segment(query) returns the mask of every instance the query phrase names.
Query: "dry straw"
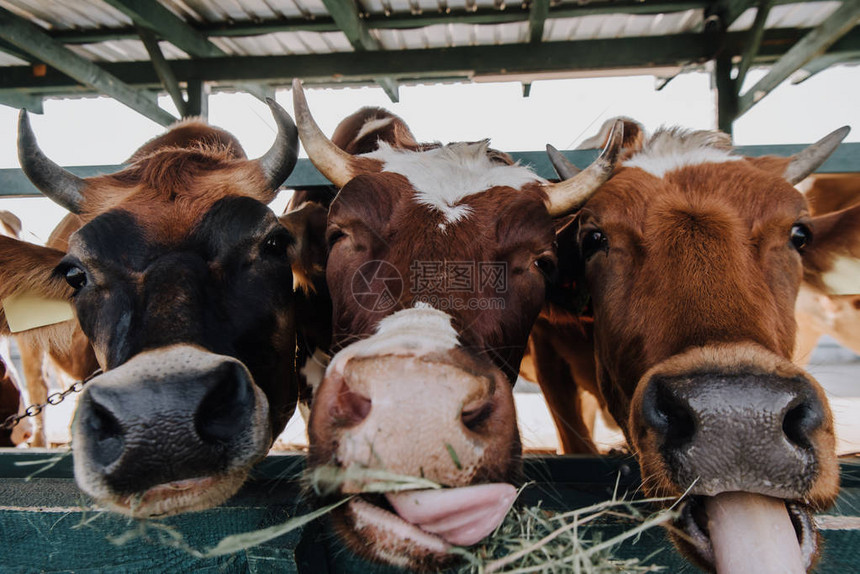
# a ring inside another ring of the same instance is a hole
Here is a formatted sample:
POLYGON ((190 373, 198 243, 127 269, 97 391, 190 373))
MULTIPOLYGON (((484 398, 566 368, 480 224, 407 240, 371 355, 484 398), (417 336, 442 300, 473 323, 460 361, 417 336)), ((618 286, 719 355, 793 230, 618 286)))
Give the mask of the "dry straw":
MULTIPOLYGON (((612 499, 583 508, 561 513, 548 511, 539 506, 513 508, 495 532, 480 544, 467 548, 454 547, 451 551, 463 557, 463 564, 457 574, 481 574, 504 573, 510 574, 545 573, 600 574, 622 572, 636 573, 660 571, 663 567, 645 564, 651 559, 622 559, 612 554, 618 545, 656 526, 666 524, 678 515, 672 508, 647 515, 640 510, 649 504, 665 502, 669 499, 623 500, 614 495, 612 499), (621 523, 631 525, 621 533, 604 540, 599 526, 621 523)), ((227 536, 211 549, 199 550, 188 545, 179 531, 156 521, 141 521, 135 529, 109 540, 120 546, 139 537, 146 537, 164 545, 179 548, 198 558, 209 558, 241 551, 264 543, 304 526, 350 500, 350 496, 312 512, 264 529, 227 536)), ((332 466, 315 467, 306 477, 307 486, 320 496, 331 496, 346 486, 354 493, 372 493, 443 488, 438 484, 422 478, 394 474, 382 470, 353 467, 342 469, 332 466)))

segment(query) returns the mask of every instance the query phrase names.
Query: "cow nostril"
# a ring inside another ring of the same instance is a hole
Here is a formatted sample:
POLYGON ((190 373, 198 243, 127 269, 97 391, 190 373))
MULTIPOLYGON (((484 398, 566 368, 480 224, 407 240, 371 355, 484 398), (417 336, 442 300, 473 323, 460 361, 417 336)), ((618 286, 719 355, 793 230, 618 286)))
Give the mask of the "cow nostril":
POLYGON ((352 391, 345 383, 338 394, 336 403, 332 413, 334 419, 340 424, 346 426, 354 426, 366 419, 370 412, 372 407, 372 400, 364 395, 352 391))
POLYGON ((124 447, 124 439, 122 429, 116 417, 100 404, 93 401, 89 410, 86 424, 93 442, 92 455, 96 462, 105 468, 121 457, 124 447))
POLYGON ((783 418, 782 428, 785 435, 792 443, 803 448, 809 448, 812 446, 810 441, 812 432, 822 425, 824 416, 821 408, 817 408, 819 403, 814 399, 810 399, 802 402, 788 409, 783 418))
POLYGON ((195 426, 199 437, 206 442, 215 443, 219 442, 223 443, 231 441, 247 427, 247 420, 254 407, 254 396, 250 381, 241 366, 231 363, 227 363, 218 368, 212 376, 217 377, 217 382, 204 397, 196 411, 195 426))
POLYGON ((492 403, 488 399, 471 403, 464 406, 461 412, 461 420, 464 426, 473 432, 480 427, 490 416, 492 412, 492 403))
POLYGON ((692 440, 696 430, 695 420, 689 405, 684 399, 676 394, 666 382, 657 380, 651 382, 651 387, 646 393, 643 399, 642 410, 645 421, 652 430, 662 437, 664 446, 674 449, 683 446, 692 440))

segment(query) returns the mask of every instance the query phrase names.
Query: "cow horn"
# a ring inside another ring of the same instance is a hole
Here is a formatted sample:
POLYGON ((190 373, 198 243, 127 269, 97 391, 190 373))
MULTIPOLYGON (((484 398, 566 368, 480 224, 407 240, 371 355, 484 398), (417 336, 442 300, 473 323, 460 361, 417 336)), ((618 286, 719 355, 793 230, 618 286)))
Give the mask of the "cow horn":
POLYGON ((561 179, 562 180, 567 180, 572 178, 582 171, 567 159, 563 154, 550 144, 546 144, 546 150, 554 169, 561 179))
POLYGON ((613 126, 606 145, 600 155, 589 167, 575 174, 572 178, 553 184, 549 184, 545 187, 548 197, 547 207, 551 216, 560 216, 572 212, 586 202, 595 191, 612 176, 616 165, 623 140, 623 121, 618 120, 613 126))
POLYGON ((800 182, 822 165, 837 148, 850 131, 850 126, 843 126, 824 137, 791 157, 791 161, 783 173, 783 177, 793 185, 800 182))
POLYGON ((19 115, 18 130, 18 155, 23 171, 33 184, 37 188, 46 196, 66 209, 75 214, 81 213, 84 201, 83 191, 86 186, 86 181, 66 170, 48 158, 39 148, 29 120, 28 112, 22 109, 19 115))
POLYGON ((294 169, 297 161, 299 145, 297 127, 288 113, 271 98, 265 98, 278 127, 278 133, 275 141, 269 150, 262 156, 256 160, 264 175, 270 190, 277 190, 284 182, 294 169))
POLYGON ((325 136, 311 115, 300 80, 294 79, 292 84, 293 90, 294 109, 300 137, 303 145, 311 161, 323 175, 337 187, 341 188, 359 173, 354 167, 354 157, 336 146, 330 139, 325 136))

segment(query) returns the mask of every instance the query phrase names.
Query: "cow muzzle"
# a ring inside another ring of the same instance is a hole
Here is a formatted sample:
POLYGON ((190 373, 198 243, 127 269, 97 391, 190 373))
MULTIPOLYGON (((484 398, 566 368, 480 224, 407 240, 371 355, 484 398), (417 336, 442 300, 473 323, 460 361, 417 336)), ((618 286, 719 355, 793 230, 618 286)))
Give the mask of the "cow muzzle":
POLYGON ((634 397, 630 420, 631 437, 642 465, 643 481, 653 493, 690 494, 677 525, 687 536, 678 542, 701 564, 722 572, 751 572, 773 558, 794 555, 793 566, 782 571, 802 571, 811 566, 817 553, 817 536, 810 513, 832 503, 838 490, 838 475, 832 417, 824 394, 815 380, 791 363, 759 347, 748 345, 730 345, 694 349, 654 367, 641 381, 634 397), (752 571, 726 566, 742 555, 752 571), (773 535, 779 525, 784 536, 773 535), (758 563, 748 556, 763 558, 758 563))
POLYGON ((520 472, 520 446, 510 383, 496 367, 473 358, 460 348, 423 352, 420 340, 393 336, 393 348, 370 341, 364 348, 374 348, 371 355, 355 354, 348 348, 335 356, 314 398, 310 422, 310 467, 331 465, 340 470, 369 469, 430 480, 442 485, 442 489, 379 494, 365 494, 360 483, 344 482, 331 497, 355 496, 347 505, 334 511, 333 518, 336 528, 351 548, 369 558, 405 567, 436 569, 455 558, 448 552, 451 546, 476 544, 499 525, 514 500, 517 489, 510 483, 520 472))
POLYGON ((244 365, 235 359, 183 345, 141 353, 122 365, 92 380, 82 394, 72 428, 75 474, 79 487, 101 505, 117 512, 136 517, 164 516, 212 507, 232 496, 244 481, 252 465, 264 456, 271 442, 267 400, 244 365))

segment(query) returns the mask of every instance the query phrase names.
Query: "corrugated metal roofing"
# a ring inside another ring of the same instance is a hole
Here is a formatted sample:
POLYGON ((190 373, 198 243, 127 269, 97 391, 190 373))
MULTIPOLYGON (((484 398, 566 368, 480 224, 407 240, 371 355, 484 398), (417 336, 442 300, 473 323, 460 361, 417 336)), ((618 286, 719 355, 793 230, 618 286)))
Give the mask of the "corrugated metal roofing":
MULTIPOLYGON (((624 14, 607 14, 547 19, 543 35, 543 41, 571 41, 613 38, 659 36, 702 31, 705 12, 699 8, 684 11, 650 15, 624 14)), ((371 33, 385 49, 392 50, 528 43, 529 26, 527 20, 495 24, 437 24, 409 29, 372 29, 371 33)), ((322 0, 161 0, 162 5, 192 24, 241 23, 328 16, 322 0)), ((133 23, 126 15, 101 0, 0 0, 0 5, 48 30, 92 30, 133 27, 133 23)), ((342 32, 285 31, 244 37, 211 37, 210 40, 230 56, 258 56, 292 54, 321 54, 354 50, 342 32)), ((505 0, 360 0, 360 7, 366 14, 378 16, 443 13, 450 11, 500 8, 505 6, 505 0)), ((776 6, 771 9, 766 28, 806 28, 819 24, 842 4, 837 1, 819 1, 776 6)), ((77 53, 96 62, 112 62, 146 60, 148 56, 142 42, 135 40, 114 40, 105 42, 70 46, 77 53)), ((746 30, 752 25, 756 9, 749 9, 730 27, 730 31, 746 30)), ((168 59, 188 57, 184 53, 166 42, 161 42, 162 49, 168 59)), ((607 2, 563 2, 552 5, 556 7, 607 5, 607 2)), ((0 53, 0 65, 20 65, 23 61, 0 53)))
MULTIPOLYGON (((332 66, 318 58, 301 70, 304 76, 323 83, 370 82, 387 73, 379 59, 366 70, 355 74, 349 54, 361 49, 391 51, 494 46, 503 50, 521 44, 524 55, 532 54, 534 35, 530 17, 532 0, 353 0, 367 30, 360 36, 353 30, 342 31, 322 0, 152 0, 186 23, 229 57, 348 55, 332 66)), ((646 65, 650 71, 692 69, 714 57, 714 47, 705 47, 706 14, 719 0, 549 0, 548 15, 543 24, 541 39, 545 48, 540 58, 526 57, 515 73, 525 82, 542 77, 568 77, 573 74, 614 74, 639 73, 646 65), (611 59, 591 51, 595 64, 569 58, 549 67, 544 62, 559 59, 549 43, 668 37, 685 34, 683 50, 663 45, 659 64, 650 59, 651 53, 625 42, 626 57, 611 59), (651 13, 659 1, 665 12, 651 13)), ((130 4, 121 11, 104 0, 0 0, 0 6, 44 31, 79 56, 110 68, 112 64, 148 62, 150 56, 138 35, 131 15, 134 9, 151 8, 154 4, 130 4)), ((836 0, 804 1, 776 0, 767 17, 766 29, 790 29, 768 45, 770 52, 761 62, 771 62, 802 36, 802 32, 823 22, 844 3, 836 0)), ((97 86, 82 87, 65 77, 57 79, 56 71, 29 74, 25 58, 38 63, 38 59, 0 38, 0 69, 9 68, 14 81, 1 88, 17 97, 31 90, 37 97, 92 92, 97 86), (41 86, 38 77, 48 78, 41 86)), ((506 60, 472 62, 463 66, 453 57, 438 69, 425 60, 417 71, 401 65, 394 77, 408 82, 466 77, 478 79, 509 77, 506 60)), ((259 75, 221 75, 211 65, 207 76, 197 77, 197 68, 185 67, 182 82, 203 79, 214 89, 247 89, 245 82, 263 81, 281 86, 290 79, 271 66, 259 75)), ((168 61, 186 61, 222 55, 192 42, 184 47, 197 53, 189 55, 166 37, 158 45, 168 61)), ((151 89, 164 79, 154 78, 152 66, 122 67, 131 84, 151 89)), ((757 10, 751 7, 733 21, 727 32, 740 33, 751 28, 757 10)), ((848 48, 839 53, 853 61, 860 59, 860 39, 856 33, 848 48)), ((744 39, 735 34, 733 56, 739 56, 744 39)), ((241 70, 242 62, 229 62, 231 70, 241 70)), ((83 82, 87 79, 65 72, 83 82)))

